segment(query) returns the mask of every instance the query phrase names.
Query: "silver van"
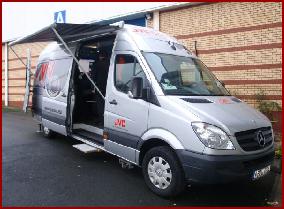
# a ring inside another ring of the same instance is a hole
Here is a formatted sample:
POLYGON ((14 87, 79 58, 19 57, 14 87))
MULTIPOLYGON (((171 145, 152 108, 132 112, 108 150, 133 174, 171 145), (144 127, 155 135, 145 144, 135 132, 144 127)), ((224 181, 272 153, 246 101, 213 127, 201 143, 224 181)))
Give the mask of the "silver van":
MULTIPOLYGON (((55 41, 44 49, 39 58, 32 88, 32 114, 38 122, 44 135, 49 137, 56 132, 80 141, 74 147, 86 153, 101 150, 117 156, 124 167, 131 167, 135 165, 141 167, 147 186, 156 194, 167 197, 176 195, 183 191, 187 183, 223 183, 243 180, 254 181, 264 176, 270 171, 274 156, 274 140, 272 126, 267 117, 230 94, 222 82, 217 79, 201 60, 189 51, 174 38, 153 29, 128 25, 122 22, 112 25, 64 24, 54 24, 36 33, 16 41, 11 44, 39 41, 55 41)), ((24 105, 24 111, 28 107, 31 74, 27 69, 27 88, 24 105)))

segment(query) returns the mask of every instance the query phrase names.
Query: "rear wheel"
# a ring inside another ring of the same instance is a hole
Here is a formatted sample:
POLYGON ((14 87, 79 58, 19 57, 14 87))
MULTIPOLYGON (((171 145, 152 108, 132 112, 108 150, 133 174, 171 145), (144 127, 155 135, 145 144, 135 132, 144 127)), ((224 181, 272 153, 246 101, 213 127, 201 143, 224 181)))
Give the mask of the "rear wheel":
POLYGON ((54 136, 54 132, 48 128, 42 125, 42 132, 45 137, 50 138, 53 136, 54 136))
POLYGON ((142 163, 142 168, 145 181, 148 187, 155 193, 161 196, 166 197, 175 196, 179 194, 184 190, 185 186, 185 179, 183 170, 176 155, 172 149, 166 146, 158 146, 160 147, 155 147, 151 149, 146 153, 142 163))

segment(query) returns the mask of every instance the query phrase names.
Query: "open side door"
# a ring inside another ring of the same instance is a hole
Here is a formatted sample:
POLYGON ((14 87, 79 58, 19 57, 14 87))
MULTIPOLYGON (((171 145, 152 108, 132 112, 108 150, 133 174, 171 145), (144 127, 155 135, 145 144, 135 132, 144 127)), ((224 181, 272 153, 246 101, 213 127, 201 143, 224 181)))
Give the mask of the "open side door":
POLYGON ((32 76, 31 69, 31 54, 29 49, 28 48, 27 55, 26 72, 26 76, 25 93, 23 105, 23 111, 26 113, 28 109, 29 105, 29 101, 31 90, 31 74, 32 76))
MULTIPOLYGON (((62 44, 75 62, 80 70, 80 71, 84 72, 89 81, 91 82, 94 88, 101 96, 105 100, 104 96, 84 68, 79 62, 73 51, 69 48, 70 44, 68 43, 83 41, 102 36, 110 34, 114 32, 123 26, 123 24, 117 25, 107 25, 85 24, 61 24, 55 23, 35 33, 19 39, 9 44, 11 46, 17 44, 36 42, 47 42, 56 41, 62 44)), ((48 112, 55 112, 52 108, 55 103, 65 104, 65 106, 57 105, 61 108, 58 112, 66 113, 60 117, 60 121, 58 123, 58 118, 51 117, 43 112, 42 117, 42 124, 48 128, 64 135, 67 135, 67 115, 69 114, 68 109, 69 104, 66 97, 66 102, 61 102, 52 97, 47 95, 43 97, 42 103, 45 104, 46 109, 51 110, 48 112)), ((25 112, 28 107, 29 101, 29 97, 31 80, 30 79, 31 75, 30 70, 30 60, 27 66, 27 73, 26 92, 24 104, 23 108, 25 112)), ((61 95, 62 97, 64 92, 63 91, 61 95)))

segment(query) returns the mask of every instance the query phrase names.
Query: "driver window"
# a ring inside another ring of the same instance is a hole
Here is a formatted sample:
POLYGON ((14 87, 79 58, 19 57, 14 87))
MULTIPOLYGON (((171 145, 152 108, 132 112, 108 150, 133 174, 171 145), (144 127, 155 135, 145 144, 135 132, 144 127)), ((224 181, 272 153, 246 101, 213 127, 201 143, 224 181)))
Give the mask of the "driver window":
POLYGON ((135 57, 131 55, 127 55, 123 54, 124 55, 117 55, 115 61, 115 67, 114 82, 116 89, 124 93, 126 93, 130 90, 131 86, 131 81, 134 76, 137 77, 142 77, 143 79, 143 85, 145 85, 146 77, 143 70, 141 66, 135 57))

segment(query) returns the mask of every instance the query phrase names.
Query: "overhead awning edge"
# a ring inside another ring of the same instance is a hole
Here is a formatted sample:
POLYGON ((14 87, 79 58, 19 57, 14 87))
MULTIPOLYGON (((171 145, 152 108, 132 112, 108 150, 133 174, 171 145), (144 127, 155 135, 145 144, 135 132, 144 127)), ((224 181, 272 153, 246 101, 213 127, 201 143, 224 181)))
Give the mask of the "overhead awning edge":
POLYGON ((84 38, 101 33, 108 32, 110 32, 117 29, 119 27, 117 26, 106 25, 88 24, 79 24, 59 23, 55 23, 43 28, 40 30, 26 36, 20 38, 10 43, 9 46, 12 46, 16 44, 28 43, 37 42, 43 42, 58 41, 58 39, 54 33, 53 29, 51 28, 54 28, 66 42, 73 41, 79 39, 84 38))

